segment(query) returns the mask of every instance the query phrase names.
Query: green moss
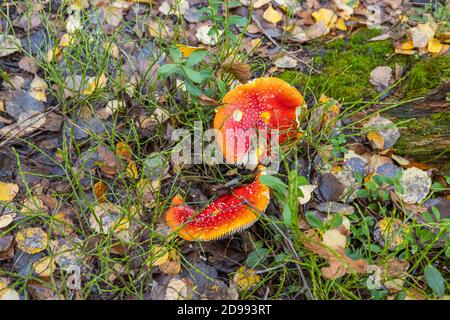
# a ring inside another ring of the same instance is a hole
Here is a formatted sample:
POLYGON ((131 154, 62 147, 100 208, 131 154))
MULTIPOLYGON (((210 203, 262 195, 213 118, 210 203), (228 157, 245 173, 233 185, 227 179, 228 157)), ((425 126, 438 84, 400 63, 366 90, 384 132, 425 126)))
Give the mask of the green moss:
POLYGON ((426 58, 416 63, 412 68, 405 85, 405 98, 412 98, 426 95, 429 91, 434 89, 441 83, 449 79, 450 79, 450 55, 442 56, 426 58))
POLYGON ((425 162, 430 161, 438 167, 446 172, 450 171, 449 163, 450 155, 450 149, 448 143, 450 139, 450 128, 447 123, 450 123, 450 110, 447 111, 435 113, 429 117, 425 117, 414 120, 408 123, 407 127, 402 131, 402 135, 394 146, 398 154, 412 158, 416 160, 425 162))
POLYGON ((307 50, 315 54, 314 65, 322 70, 323 74, 315 74, 311 76, 293 71, 286 71, 279 76, 288 82, 295 83, 303 87, 307 85, 317 95, 324 93, 339 100, 349 102, 372 97, 377 94, 374 88, 369 82, 369 74, 375 67, 386 65, 393 67, 398 63, 405 67, 411 58, 407 56, 393 55, 394 50, 391 40, 368 42, 369 39, 379 34, 380 30, 360 29, 347 39, 338 39, 327 44, 321 49, 315 45, 307 46, 307 50))

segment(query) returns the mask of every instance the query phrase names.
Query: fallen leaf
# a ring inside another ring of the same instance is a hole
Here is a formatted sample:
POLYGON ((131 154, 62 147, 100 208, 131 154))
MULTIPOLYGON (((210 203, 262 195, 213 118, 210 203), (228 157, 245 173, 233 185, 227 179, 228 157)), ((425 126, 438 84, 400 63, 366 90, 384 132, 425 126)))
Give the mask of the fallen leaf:
POLYGON ((435 33, 435 29, 428 23, 426 24, 419 24, 415 27, 411 29, 412 40, 414 47, 418 48, 422 48, 427 46, 428 42, 432 39, 433 39, 435 33))
POLYGON ((265 10, 263 14, 263 18, 267 21, 275 25, 276 24, 282 20, 282 15, 270 5, 269 5, 267 9, 265 10))
POLYGON ((89 218, 90 225, 94 231, 100 234, 107 234, 111 231, 115 231, 117 229, 124 229, 126 224, 121 217, 121 211, 120 207, 114 204, 105 202, 98 205, 93 208, 93 212, 89 218))
POLYGON ((164 273, 170 275, 175 275, 181 272, 181 260, 179 255, 176 250, 173 249, 169 251, 169 257, 167 261, 159 266, 160 270, 164 273))
POLYGON ((404 283, 408 275, 407 271, 409 267, 409 262, 405 260, 394 257, 387 260, 383 266, 382 275, 382 283, 386 288, 392 292, 396 292, 400 291, 404 289, 404 283))
POLYGON ((330 266, 321 268, 323 276, 328 279, 336 279, 348 273, 362 273, 367 271, 368 264, 364 259, 353 260, 345 255, 345 242, 346 238, 337 230, 329 230, 325 233, 322 242, 317 232, 313 229, 310 229, 304 232, 305 236, 304 243, 305 248, 312 251, 317 254, 328 262, 330 266))
POLYGON ((206 45, 213 45, 217 44, 218 38, 223 32, 224 31, 219 30, 211 35, 209 34, 211 30, 214 27, 206 25, 198 28, 196 32, 196 38, 202 43, 206 45))
POLYGON ((13 289, 7 288, 8 289, 4 289, 0 294, 0 300, 9 300, 7 301, 16 300, 20 300, 20 296, 18 292, 17 291, 13 289))
POLYGON ((181 52, 184 58, 188 58, 193 52, 199 49, 202 49, 199 47, 194 47, 181 44, 178 44, 176 45, 181 52))
POLYGON ((21 47, 20 46, 20 40, 14 36, 5 34, 1 34, 0 37, 0 57, 8 56, 9 55, 19 51, 21 47))
POLYGON ((17 184, 13 183, 9 183, 1 182, 0 180, 0 201, 4 201, 9 202, 13 200, 16 196, 19 191, 19 187, 17 184))
POLYGON ((388 217, 389 218, 384 218, 378 221, 375 227, 374 233, 374 237, 376 241, 380 243, 381 246, 387 246, 389 250, 394 250, 404 242, 404 239, 408 229, 407 225, 400 220, 396 218, 388 217))
POLYGON ((118 142, 116 145, 116 155, 124 161, 130 161, 132 158, 132 151, 131 147, 127 144, 123 142, 118 142))
POLYGON ((107 79, 105 75, 106 74, 102 74, 98 77, 92 77, 88 79, 86 88, 87 89, 83 90, 83 94, 87 95, 91 95, 97 89, 105 87, 106 83, 107 83, 107 79))
POLYGON ((177 279, 179 278, 172 278, 168 283, 164 298, 162 299, 167 300, 185 300, 189 299, 192 294, 193 285, 191 281, 189 279, 185 278, 177 279))
POLYGON ((233 61, 228 63, 224 63, 222 66, 223 71, 224 71, 234 76, 234 78, 238 80, 241 83, 246 83, 252 78, 252 74, 251 67, 249 64, 241 62, 235 61, 233 61))
POLYGON ((54 260, 52 257, 46 256, 48 257, 44 257, 39 260, 34 262, 33 264, 33 268, 38 277, 45 278, 49 278, 52 274, 54 271, 56 267, 54 260))
POLYGON ((373 85, 380 88, 381 91, 387 89, 392 82, 393 80, 393 69, 387 66, 380 66, 371 71, 370 76, 369 82, 373 85))
POLYGON ((151 257, 148 258, 147 261, 148 264, 153 267, 156 266, 160 266, 168 262, 169 258, 170 258, 169 251, 168 249, 160 245, 153 245, 151 250, 151 257))
POLYGON ((443 47, 443 44, 440 43, 440 41, 434 38, 428 42, 428 52, 436 54, 439 54, 441 51, 443 47))
POLYGON ((1 216, 0 217, 0 229, 5 228, 11 224, 14 220, 14 218, 13 214, 5 214, 1 216))
POLYGON ((237 286, 240 290, 245 291, 250 289, 253 287, 261 281, 261 277, 257 274, 255 270, 241 266, 236 272, 233 278, 233 281, 237 286))
POLYGON ((29 227, 31 228, 26 228, 19 231, 16 235, 16 242, 19 249, 26 253, 31 254, 35 254, 42 251, 46 249, 48 245, 48 238, 47 233, 40 228, 36 227, 29 227))
POLYGON ((384 140, 383 136, 382 136, 375 131, 372 131, 368 133, 367 137, 370 142, 373 142, 377 149, 382 150, 384 149, 384 140))
POLYGON ((318 24, 322 24, 329 29, 333 29, 334 28, 338 18, 337 16, 332 10, 324 8, 320 8, 319 10, 312 13, 312 16, 318 24))
POLYGON ((23 70, 30 73, 35 74, 37 73, 38 69, 38 68, 33 58, 28 56, 24 56, 18 63, 18 66, 23 70))
POLYGON ((303 205, 307 203, 311 200, 313 191, 318 187, 315 185, 301 185, 303 186, 299 186, 299 188, 303 194, 303 196, 299 197, 298 196, 298 200, 299 204, 303 205))
POLYGON ((30 86, 30 90, 29 95, 39 101, 46 102, 47 100, 45 90, 49 89, 47 84, 43 79, 36 75, 33 80, 30 86))
POLYGON ((50 221, 49 227, 52 232, 57 235, 63 236, 67 236, 73 233, 74 233, 74 223, 67 212, 66 211, 62 211, 57 213, 53 216, 53 218, 51 222, 50 221))
POLYGON ((253 2, 253 8, 258 9, 270 3, 271 3, 272 0, 257 0, 253 2))
POLYGON ((106 174, 112 176, 116 174, 122 167, 118 160, 117 161, 116 155, 105 147, 103 146, 99 146, 97 150, 98 155, 99 157, 99 161, 97 164, 102 171, 106 174))
POLYGON ((278 58, 274 61, 274 65, 279 68, 287 68, 285 69, 291 68, 295 68, 297 65, 297 60, 287 55, 284 55, 278 58))
POLYGON ((341 18, 338 18, 337 22, 336 23, 336 27, 338 30, 345 31, 348 29, 346 25, 345 20, 341 18))
POLYGON ((105 184, 103 181, 99 181, 95 183, 93 187, 94 193, 95 196, 98 202, 101 203, 105 202, 107 198, 106 193, 107 189, 105 184))
POLYGON ((139 178, 139 174, 135 163, 133 160, 130 160, 128 166, 127 164, 126 174, 129 178, 133 179, 137 179, 139 178))
POLYGON ((400 182, 403 187, 403 193, 399 195, 403 201, 409 204, 418 203, 425 199, 429 193, 432 181, 426 172, 422 170, 415 167, 411 167, 404 171, 403 172, 400 182))
POLYGON ((378 135, 382 136, 384 140, 383 149, 387 149, 392 148, 400 136, 400 131, 391 120, 379 116, 375 116, 370 119, 363 127, 369 130, 369 132, 375 131, 378 135))

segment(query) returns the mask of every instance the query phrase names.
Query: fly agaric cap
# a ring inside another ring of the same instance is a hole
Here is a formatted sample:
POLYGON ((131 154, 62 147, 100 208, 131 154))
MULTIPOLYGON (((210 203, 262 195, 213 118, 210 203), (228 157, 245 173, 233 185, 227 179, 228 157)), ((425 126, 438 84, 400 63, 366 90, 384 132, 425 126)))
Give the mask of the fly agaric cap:
MULTIPOLYGON (((239 141, 242 137, 242 131, 247 132, 252 131, 268 129, 267 139, 270 139, 270 129, 279 129, 279 142, 281 143, 292 137, 299 125, 297 118, 304 102, 303 96, 298 90, 281 79, 268 77, 270 78, 259 78, 249 83, 238 86, 226 94, 223 99, 224 104, 217 108, 214 120, 214 127, 217 131, 217 141, 220 148, 228 163, 241 163, 245 154, 251 149, 250 138, 245 137, 243 142, 240 142, 244 150, 242 152, 238 149, 239 141)), ((258 156, 261 151, 259 149, 258 156)))
POLYGON ((203 241, 215 240, 245 229, 251 226, 259 217, 260 213, 265 211, 269 202, 270 198, 269 188, 258 180, 260 175, 264 174, 264 170, 260 169, 255 181, 249 184, 238 187, 234 189, 228 194, 223 195, 219 197, 212 202, 204 209, 198 213, 184 203, 183 199, 178 195, 173 198, 171 205, 166 214, 166 222, 173 232, 177 232, 180 237, 186 240, 192 241, 196 240, 203 241))

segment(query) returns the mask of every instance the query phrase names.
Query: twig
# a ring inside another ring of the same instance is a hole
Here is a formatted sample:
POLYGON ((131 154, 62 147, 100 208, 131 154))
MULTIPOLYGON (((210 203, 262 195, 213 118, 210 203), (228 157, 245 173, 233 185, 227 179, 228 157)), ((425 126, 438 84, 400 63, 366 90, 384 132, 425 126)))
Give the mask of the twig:
MULTIPOLYGON (((276 229, 279 234, 281 234, 284 239, 286 244, 292 253, 298 261, 301 261, 300 257, 297 252, 290 238, 274 223, 272 223, 273 225, 276 229)), ((300 277, 303 283, 303 290, 306 291, 309 296, 311 300, 314 300, 314 297, 312 293, 302 269, 298 263, 295 263, 296 267, 299 272, 300 277)), ((270 220, 266 214, 254 206, 248 201, 244 198, 243 202, 244 201, 251 207, 261 215, 269 220, 270 220)))

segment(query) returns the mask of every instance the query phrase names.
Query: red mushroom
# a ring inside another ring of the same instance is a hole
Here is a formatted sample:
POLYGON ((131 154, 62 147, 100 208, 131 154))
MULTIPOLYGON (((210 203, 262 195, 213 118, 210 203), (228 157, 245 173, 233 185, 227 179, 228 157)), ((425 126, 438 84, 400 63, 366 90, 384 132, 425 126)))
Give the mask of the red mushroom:
MULTIPOLYGON (((226 94, 223 99, 224 104, 217 109, 214 121, 214 128, 218 130, 217 141, 222 152, 228 163, 242 163, 247 155, 251 148, 251 139, 247 136, 244 138, 242 152, 238 150, 239 140, 242 136, 242 131, 238 132, 239 129, 245 131, 268 129, 267 139, 265 145, 269 145, 270 137, 270 129, 278 129, 280 133, 279 138, 280 143, 284 142, 290 137, 295 137, 294 133, 297 132, 298 124, 297 119, 300 109, 304 102, 303 96, 298 90, 281 79, 275 78, 260 78, 248 83, 237 87, 226 94)), ((257 150, 258 160, 261 160, 260 154, 268 150, 257 150)))
POLYGON ((260 213, 265 211, 270 199, 269 188, 258 180, 260 175, 264 174, 264 170, 260 170, 254 182, 234 189, 228 194, 222 195, 212 202, 203 210, 197 214, 194 210, 184 203, 183 199, 178 195, 173 198, 171 205, 166 214, 166 221, 169 227, 185 240, 193 241, 194 240, 206 241, 218 239, 247 228, 253 224, 259 217, 260 213))

